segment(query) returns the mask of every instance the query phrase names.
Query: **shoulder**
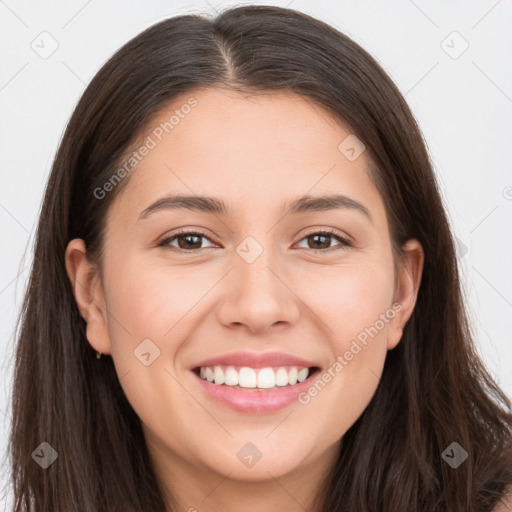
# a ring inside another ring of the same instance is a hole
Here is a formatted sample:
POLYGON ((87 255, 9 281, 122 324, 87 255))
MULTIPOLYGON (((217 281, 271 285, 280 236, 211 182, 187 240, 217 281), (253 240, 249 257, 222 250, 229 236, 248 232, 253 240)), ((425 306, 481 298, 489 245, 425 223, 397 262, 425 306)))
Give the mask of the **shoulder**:
POLYGON ((512 512, 512 484, 507 487, 507 488, 503 496, 496 506, 493 508, 492 512, 512 512))

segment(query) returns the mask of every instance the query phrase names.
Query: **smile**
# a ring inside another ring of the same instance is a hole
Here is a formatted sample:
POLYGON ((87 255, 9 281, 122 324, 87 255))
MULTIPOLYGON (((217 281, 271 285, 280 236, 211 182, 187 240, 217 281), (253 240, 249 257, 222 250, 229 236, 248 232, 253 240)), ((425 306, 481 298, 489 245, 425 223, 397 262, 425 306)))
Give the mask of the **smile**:
POLYGON ((222 385, 236 388, 255 389, 269 389, 280 387, 293 386, 306 380, 310 373, 310 368, 305 367, 289 366, 254 368, 246 366, 241 367, 229 365, 216 365, 212 366, 200 367, 199 372, 199 376, 203 379, 218 386, 222 385))
POLYGON ((267 367, 259 368, 228 366, 207 366, 203 367, 197 367, 191 372, 204 396, 221 406, 239 413, 263 415, 274 413, 297 402, 298 396, 310 387, 314 379, 321 371, 319 367, 267 367))

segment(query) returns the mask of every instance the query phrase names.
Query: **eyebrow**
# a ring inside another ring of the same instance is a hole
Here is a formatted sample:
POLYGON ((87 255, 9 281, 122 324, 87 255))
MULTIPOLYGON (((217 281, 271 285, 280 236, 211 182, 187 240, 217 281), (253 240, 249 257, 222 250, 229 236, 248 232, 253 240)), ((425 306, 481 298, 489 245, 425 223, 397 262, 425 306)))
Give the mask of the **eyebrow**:
MULTIPOLYGON (((205 196, 189 195, 169 195, 157 200, 142 211, 139 216, 139 220, 145 219, 153 213, 166 210, 170 210, 185 209, 209 214, 220 215, 224 215, 228 212, 228 208, 225 202, 219 199, 205 196)), ((371 216, 367 208, 359 202, 344 195, 334 194, 335 195, 315 196, 307 195, 290 202, 284 203, 282 207, 285 214, 300 214, 310 212, 322 211, 338 209, 350 209, 358 211, 362 213, 372 222, 371 216)))

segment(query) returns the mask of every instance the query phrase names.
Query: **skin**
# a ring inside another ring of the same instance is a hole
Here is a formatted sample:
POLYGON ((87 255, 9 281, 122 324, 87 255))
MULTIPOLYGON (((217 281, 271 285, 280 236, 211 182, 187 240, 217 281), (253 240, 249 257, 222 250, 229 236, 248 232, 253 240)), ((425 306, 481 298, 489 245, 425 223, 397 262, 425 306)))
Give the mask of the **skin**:
MULTIPOLYGON (((82 239, 71 240, 66 251, 66 265, 80 312, 87 322, 87 338, 94 349, 112 357, 125 394, 142 421, 148 448, 162 486, 176 498, 182 510, 223 512, 292 511, 312 510, 316 491, 337 458, 343 435, 363 412, 376 391, 387 352, 399 344, 402 329, 413 311, 423 267, 423 249, 417 240, 408 240, 395 272, 384 202, 368 175, 365 152, 351 162, 337 148, 351 131, 331 118, 327 111, 298 95, 278 93, 249 95, 204 88, 193 95, 199 104, 139 163, 108 212, 104 258, 99 267, 88 258, 82 239), (397 302, 402 308, 306 406, 296 402, 272 414, 245 414, 230 409, 206 397, 189 368, 201 360, 239 350, 259 352, 281 351, 313 361, 325 371, 350 348, 351 342, 397 302), (156 200, 172 192, 220 198, 231 208, 225 216, 184 210, 157 211, 141 221, 138 215, 156 200), (316 196, 340 192, 366 206, 372 220, 356 209, 341 209, 283 215, 281 205, 307 194, 316 196), (206 238, 191 239, 199 251, 192 253, 175 238, 170 248, 158 247, 159 242, 172 236, 178 227, 202 232, 206 238), (249 235, 263 247, 263 254, 248 264, 235 249, 249 235), (161 352, 151 365, 145 366, 132 353, 148 337, 161 352), (249 441, 261 451, 263 457, 250 469, 240 462, 236 453, 249 441), (352 247, 341 246, 335 238, 315 240, 310 235, 329 228, 354 241, 352 247)), ((144 132, 144 138, 192 95, 184 94, 153 119, 144 132)))

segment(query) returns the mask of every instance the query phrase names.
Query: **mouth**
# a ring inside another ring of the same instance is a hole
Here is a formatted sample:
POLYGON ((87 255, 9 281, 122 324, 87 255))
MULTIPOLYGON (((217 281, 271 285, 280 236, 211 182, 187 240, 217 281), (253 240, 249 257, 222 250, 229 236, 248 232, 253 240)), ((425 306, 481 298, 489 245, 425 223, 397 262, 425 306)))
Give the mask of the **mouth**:
POLYGON ((189 368, 198 388, 204 397, 223 408, 227 408, 240 413, 261 415, 274 413, 292 405, 299 400, 299 396, 308 389, 321 371, 317 361, 300 358, 283 352, 262 352, 240 351, 220 355, 197 362, 189 368))
POLYGON ((236 390, 260 392, 282 390, 293 388, 312 378, 320 371, 320 367, 314 366, 310 367, 289 365, 285 366, 269 366, 261 368, 253 368, 249 366, 219 365, 212 366, 202 366, 191 369, 200 379, 218 387, 236 390))

